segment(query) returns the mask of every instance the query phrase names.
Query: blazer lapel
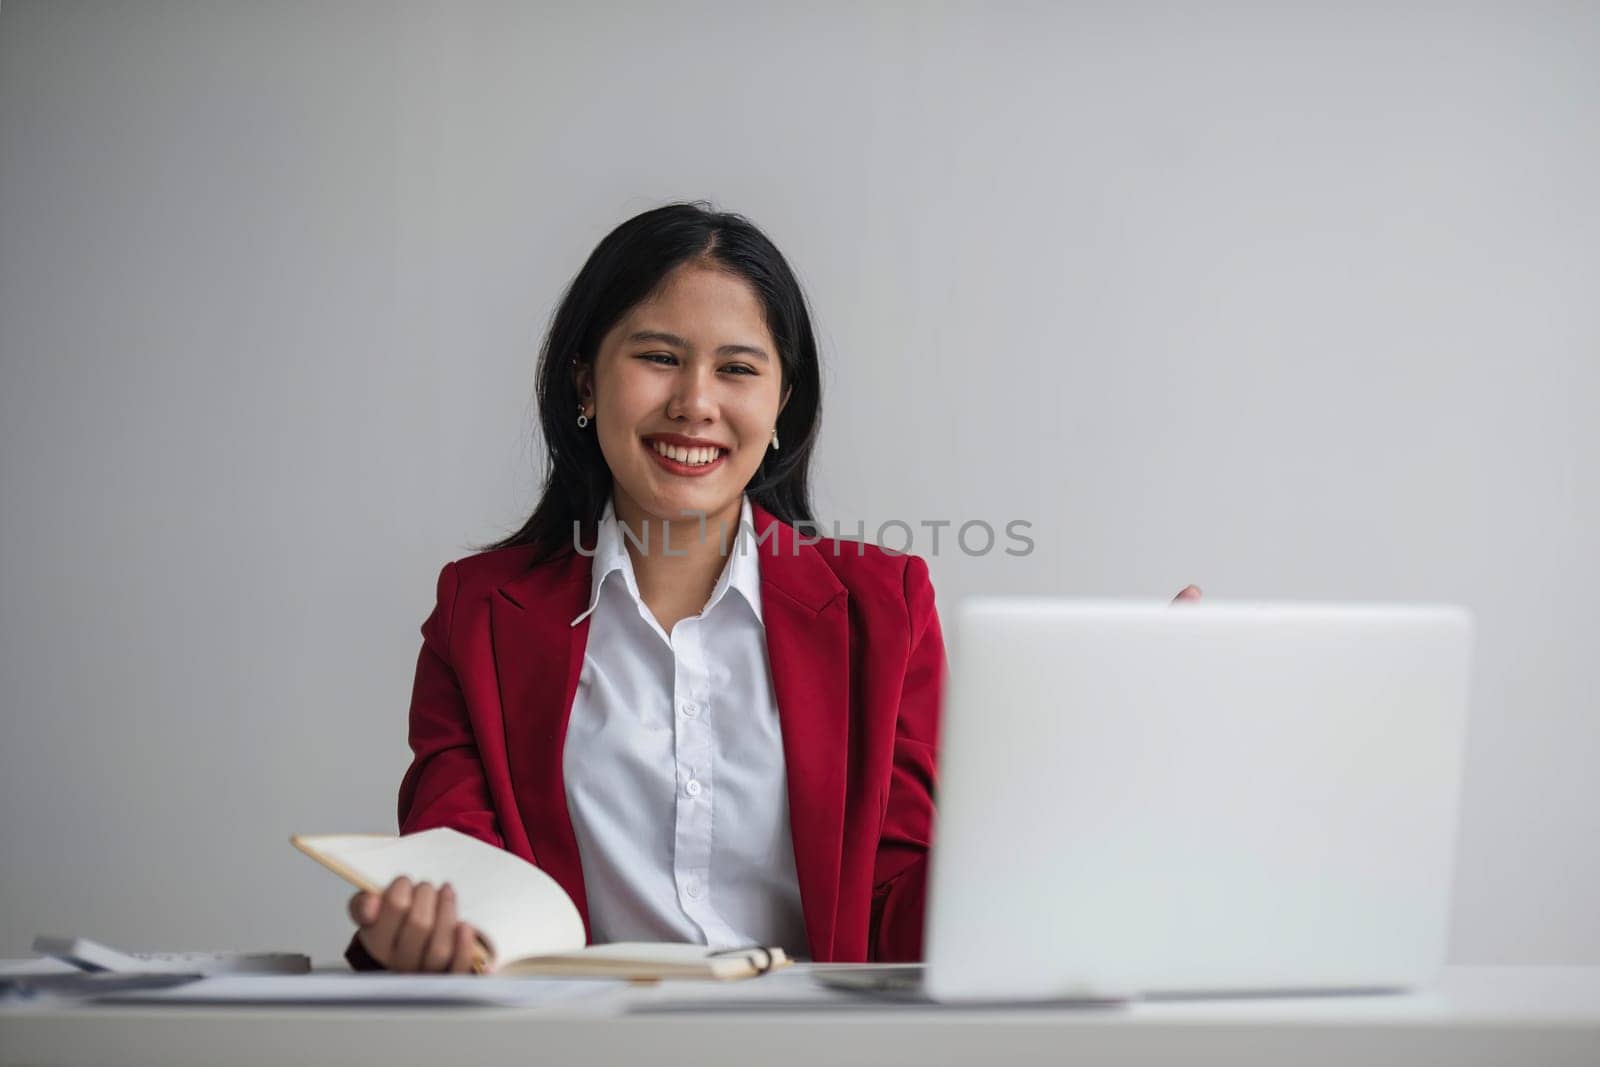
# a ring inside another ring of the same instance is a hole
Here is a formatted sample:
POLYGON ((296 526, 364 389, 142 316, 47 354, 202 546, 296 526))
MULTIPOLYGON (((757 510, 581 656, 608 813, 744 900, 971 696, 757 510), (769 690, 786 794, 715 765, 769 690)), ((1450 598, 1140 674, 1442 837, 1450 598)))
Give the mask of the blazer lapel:
POLYGON ((847 592, 826 562, 811 546, 799 544, 795 530, 752 502, 752 519, 758 536, 762 589, 762 609, 769 658, 785 754, 791 829, 802 908, 813 960, 831 960, 840 881, 849 745, 849 636, 847 592))
POLYGON ((588 616, 576 627, 569 625, 586 604, 590 578, 590 559, 576 554, 541 564, 501 587, 491 599, 492 642, 499 685, 508 763, 518 808, 536 864, 566 889, 582 916, 587 936, 589 920, 579 852, 566 801, 562 765, 566 730, 581 671, 589 626, 588 616))

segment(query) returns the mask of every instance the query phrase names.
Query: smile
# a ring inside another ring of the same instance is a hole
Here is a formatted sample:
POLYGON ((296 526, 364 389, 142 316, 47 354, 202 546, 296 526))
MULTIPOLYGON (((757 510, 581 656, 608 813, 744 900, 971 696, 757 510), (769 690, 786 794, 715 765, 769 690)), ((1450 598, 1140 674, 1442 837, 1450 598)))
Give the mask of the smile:
POLYGON ((704 474, 720 467, 729 450, 713 443, 699 444, 690 444, 656 438, 643 440, 643 444, 662 468, 674 474, 695 476, 704 474))

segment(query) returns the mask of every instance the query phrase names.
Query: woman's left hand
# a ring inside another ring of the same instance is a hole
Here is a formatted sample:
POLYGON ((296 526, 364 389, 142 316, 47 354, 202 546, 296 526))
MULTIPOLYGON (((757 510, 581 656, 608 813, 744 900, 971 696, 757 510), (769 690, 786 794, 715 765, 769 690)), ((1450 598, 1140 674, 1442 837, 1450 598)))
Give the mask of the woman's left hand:
POLYGON ((1202 594, 1201 588, 1192 584, 1187 586, 1174 597, 1172 602, 1174 604, 1187 601, 1200 601, 1202 594))

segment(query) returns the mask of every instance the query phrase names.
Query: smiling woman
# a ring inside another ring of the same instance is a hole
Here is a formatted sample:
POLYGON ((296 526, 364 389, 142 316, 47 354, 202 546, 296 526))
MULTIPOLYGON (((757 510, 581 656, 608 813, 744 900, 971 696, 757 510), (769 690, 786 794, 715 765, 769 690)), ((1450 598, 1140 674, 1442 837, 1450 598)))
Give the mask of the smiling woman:
POLYGON ((624 520, 682 520, 684 509, 726 519, 742 493, 786 524, 812 520, 808 472, 821 412, 819 358, 805 298, 785 258, 764 234, 741 216, 711 212, 699 204, 674 204, 628 219, 602 241, 575 278, 555 315, 541 354, 538 389, 541 426, 548 450, 549 474, 544 493, 528 523, 492 548, 530 546, 542 557, 572 544, 574 523, 591 536, 616 488, 624 520), (727 458, 716 465, 719 477, 704 485, 685 484, 686 466, 648 466, 640 454, 648 438, 682 448, 719 448, 727 458))
POLYGON ((725 530, 737 519, 742 494, 776 441, 776 422, 789 396, 778 361, 767 354, 775 349, 761 304, 747 282, 703 256, 672 269, 655 294, 638 304, 604 336, 592 363, 574 361, 575 382, 584 416, 594 418, 599 446, 613 478, 617 516, 628 528, 701 514, 725 530), (742 342, 720 342, 725 337, 747 338, 742 342))
MULTIPOLYGON (((564 295, 541 351, 537 394, 548 465, 542 494, 529 520, 507 539, 442 568, 436 608, 425 622, 409 719, 413 759, 399 789, 400 832, 452 827, 515 853, 551 874, 579 906, 591 942, 652 940, 777 945, 820 961, 905 960, 919 958, 945 653, 926 564, 918 557, 798 535, 795 524, 813 524, 807 479, 820 417, 819 359, 805 299, 783 255, 749 220, 696 204, 672 204, 629 219, 601 240, 564 295)), ((458 920, 453 891, 401 881, 350 902, 359 929, 347 955, 355 966, 412 970, 466 970, 476 954, 475 932, 458 920)))

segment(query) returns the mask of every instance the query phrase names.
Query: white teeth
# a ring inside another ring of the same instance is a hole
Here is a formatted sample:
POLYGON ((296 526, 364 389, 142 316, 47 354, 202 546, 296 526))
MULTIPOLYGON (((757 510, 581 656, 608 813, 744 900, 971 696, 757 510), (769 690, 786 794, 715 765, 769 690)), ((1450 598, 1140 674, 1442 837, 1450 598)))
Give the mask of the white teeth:
POLYGON ((659 441, 651 442, 656 451, 662 455, 686 465, 697 466, 709 463, 718 457, 720 450, 716 448, 685 448, 659 441))

